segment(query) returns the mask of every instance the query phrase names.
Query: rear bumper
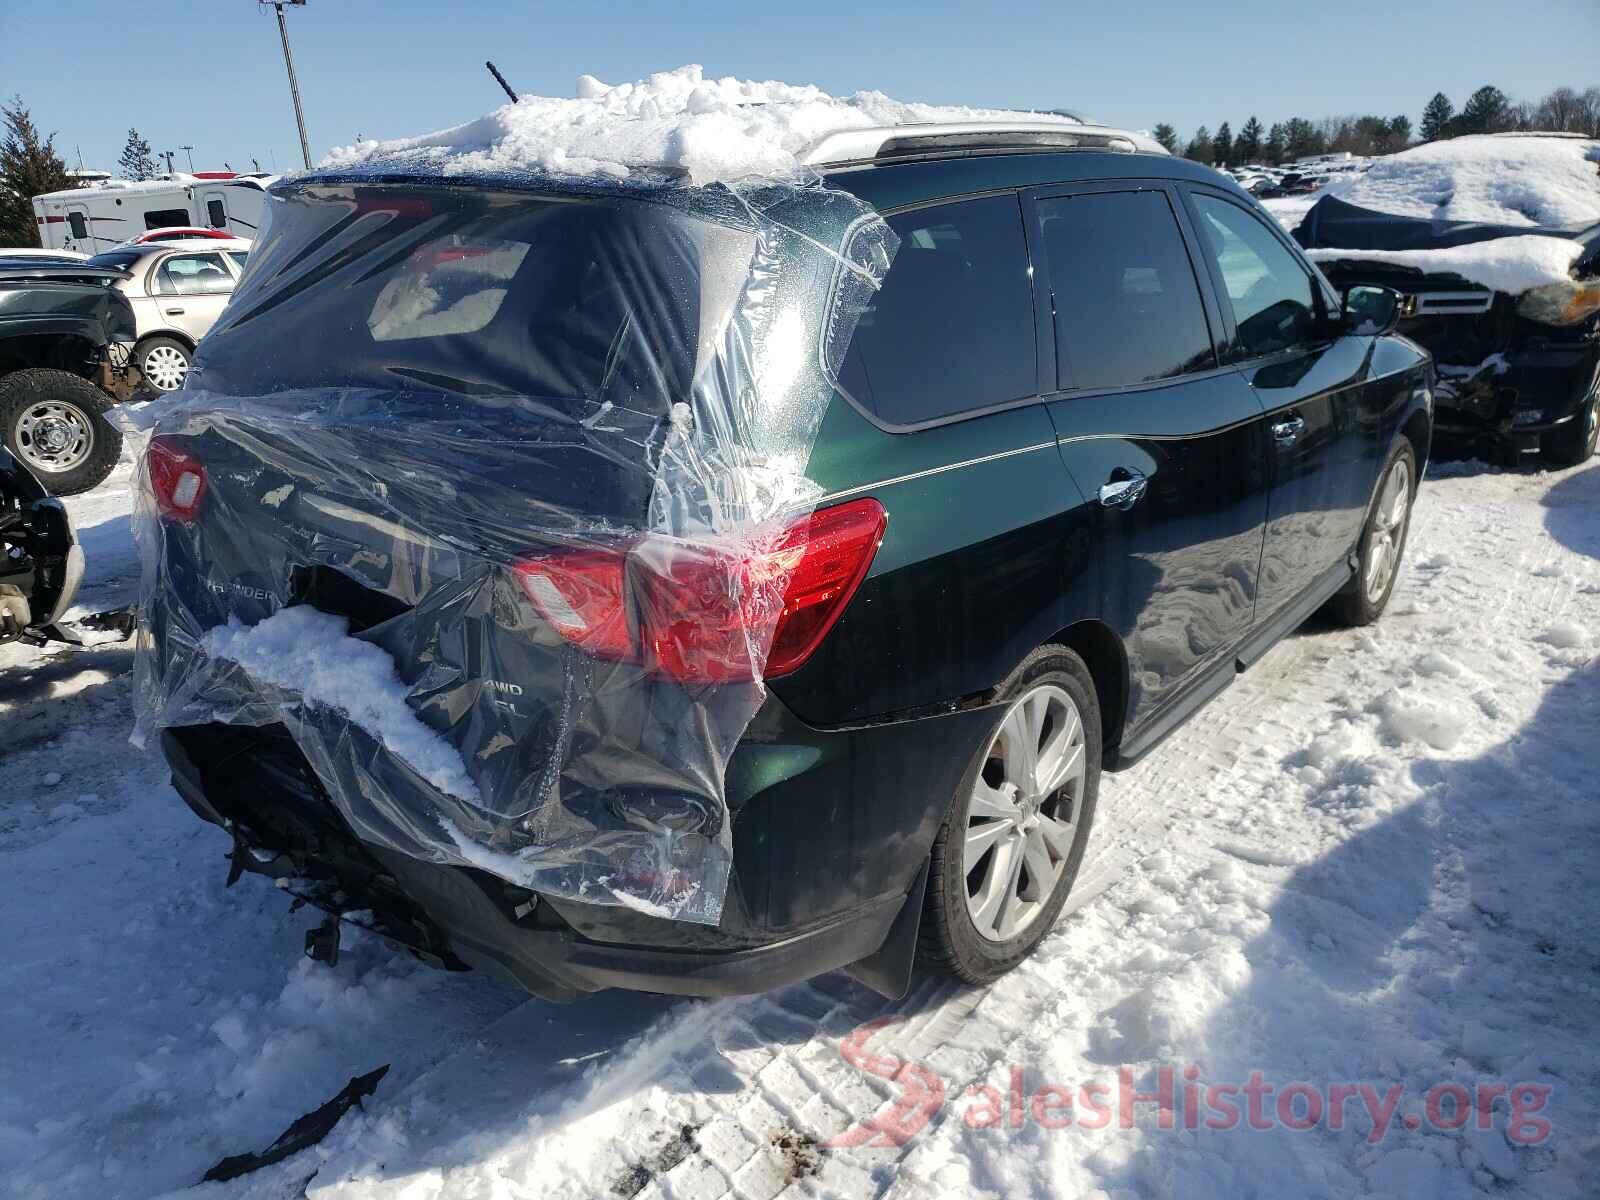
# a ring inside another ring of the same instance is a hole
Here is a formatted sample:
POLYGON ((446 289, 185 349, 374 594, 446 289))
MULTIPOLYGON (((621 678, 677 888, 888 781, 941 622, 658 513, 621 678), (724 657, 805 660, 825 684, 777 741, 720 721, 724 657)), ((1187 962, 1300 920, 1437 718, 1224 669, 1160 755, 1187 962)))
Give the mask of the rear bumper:
POLYGON ((550 900, 470 868, 427 862, 357 839, 318 786, 284 732, 212 725, 164 730, 161 738, 177 791, 197 814, 235 836, 235 868, 284 880, 290 890, 331 911, 376 913, 376 931, 437 965, 484 969, 549 1000, 567 1001, 609 987, 682 995, 722 996, 766 991, 887 953, 886 939, 915 939, 916 924, 895 923, 908 906, 921 906, 921 866, 971 755, 960 747, 982 738, 994 715, 981 707, 860 730, 813 731, 772 700, 739 749, 727 775, 735 838, 734 871, 721 925, 709 927, 664 920, 621 908, 550 900))

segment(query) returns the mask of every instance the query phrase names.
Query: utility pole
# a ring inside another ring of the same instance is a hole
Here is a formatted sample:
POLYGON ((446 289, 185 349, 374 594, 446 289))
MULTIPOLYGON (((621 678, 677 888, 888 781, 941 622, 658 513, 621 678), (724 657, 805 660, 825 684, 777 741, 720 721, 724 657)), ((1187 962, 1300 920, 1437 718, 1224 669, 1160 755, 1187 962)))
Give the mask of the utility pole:
POLYGON ((166 160, 169 175, 174 174, 175 169, 173 160, 175 156, 175 152, 171 150, 161 152, 162 157, 166 160))
POLYGON ((259 0, 264 4, 270 3, 276 12, 282 47, 295 113, 305 168, 309 170, 312 166, 300 94, 288 38, 285 16, 285 4, 303 5, 306 0, 259 0))
POLYGON ((195 148, 191 145, 182 145, 180 148, 184 150, 188 157, 188 162, 190 173, 193 173, 194 167, 192 157, 192 150, 195 148))

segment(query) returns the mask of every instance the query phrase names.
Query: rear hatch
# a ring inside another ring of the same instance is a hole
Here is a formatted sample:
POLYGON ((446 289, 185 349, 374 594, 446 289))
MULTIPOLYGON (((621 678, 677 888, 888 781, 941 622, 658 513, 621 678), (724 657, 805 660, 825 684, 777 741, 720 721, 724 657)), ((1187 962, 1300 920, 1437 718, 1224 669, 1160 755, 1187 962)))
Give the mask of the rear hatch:
POLYGON ((149 451, 154 585, 147 589, 151 652, 142 699, 144 728, 219 720, 268 725, 305 693, 288 726, 359 835, 427 859, 471 862, 534 888, 697 920, 715 920, 729 864, 721 769, 763 696, 758 664, 725 670, 733 653, 692 630, 675 671, 638 653, 642 574, 727 592, 727 548, 748 547, 753 489, 796 490, 797 479, 772 482, 770 432, 741 428, 758 417, 746 348, 762 315, 747 293, 759 259, 757 231, 736 205, 719 220, 626 196, 541 196, 454 185, 305 186, 274 196, 271 226, 149 451), (391 656, 411 714, 465 769, 439 767, 440 749, 394 728, 404 712, 362 716, 363 699, 337 696, 339 672, 305 650, 326 625, 283 626, 283 616, 306 606, 344 620, 343 635, 391 656), (224 641, 278 617, 285 674, 224 641))

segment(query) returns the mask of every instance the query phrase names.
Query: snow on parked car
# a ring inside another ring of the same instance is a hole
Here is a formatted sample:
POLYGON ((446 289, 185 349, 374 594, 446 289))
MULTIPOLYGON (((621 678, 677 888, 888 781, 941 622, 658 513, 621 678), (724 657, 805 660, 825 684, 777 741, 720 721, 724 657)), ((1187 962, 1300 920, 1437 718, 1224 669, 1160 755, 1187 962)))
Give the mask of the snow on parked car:
POLYGON ((1600 141, 1572 134, 1510 134, 1465 137, 1426 145, 1377 161, 1364 175, 1331 184, 1301 218, 1294 234, 1335 285, 1382 284, 1408 295, 1403 331, 1433 352, 1440 368, 1437 426, 1441 433, 1486 442, 1498 453, 1516 455, 1530 449, 1559 464, 1580 463, 1594 453, 1600 430, 1600 141))

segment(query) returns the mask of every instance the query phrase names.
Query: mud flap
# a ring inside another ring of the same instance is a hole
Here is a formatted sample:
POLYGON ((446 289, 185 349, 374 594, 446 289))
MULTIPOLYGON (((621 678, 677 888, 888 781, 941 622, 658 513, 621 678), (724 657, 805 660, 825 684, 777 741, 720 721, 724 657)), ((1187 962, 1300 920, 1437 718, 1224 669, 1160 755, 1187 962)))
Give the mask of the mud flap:
POLYGON ((240 1154, 223 1158, 206 1172, 200 1182, 227 1181, 283 1160, 323 1140, 334 1128, 345 1113, 372 1094, 389 1069, 387 1064, 364 1075, 352 1078, 338 1094, 315 1110, 296 1119, 265 1151, 240 1154))
POLYGON ((918 936, 932 860, 926 858, 882 945, 877 952, 845 967, 846 974, 891 1001, 900 1000, 909 990, 915 964, 918 936))

